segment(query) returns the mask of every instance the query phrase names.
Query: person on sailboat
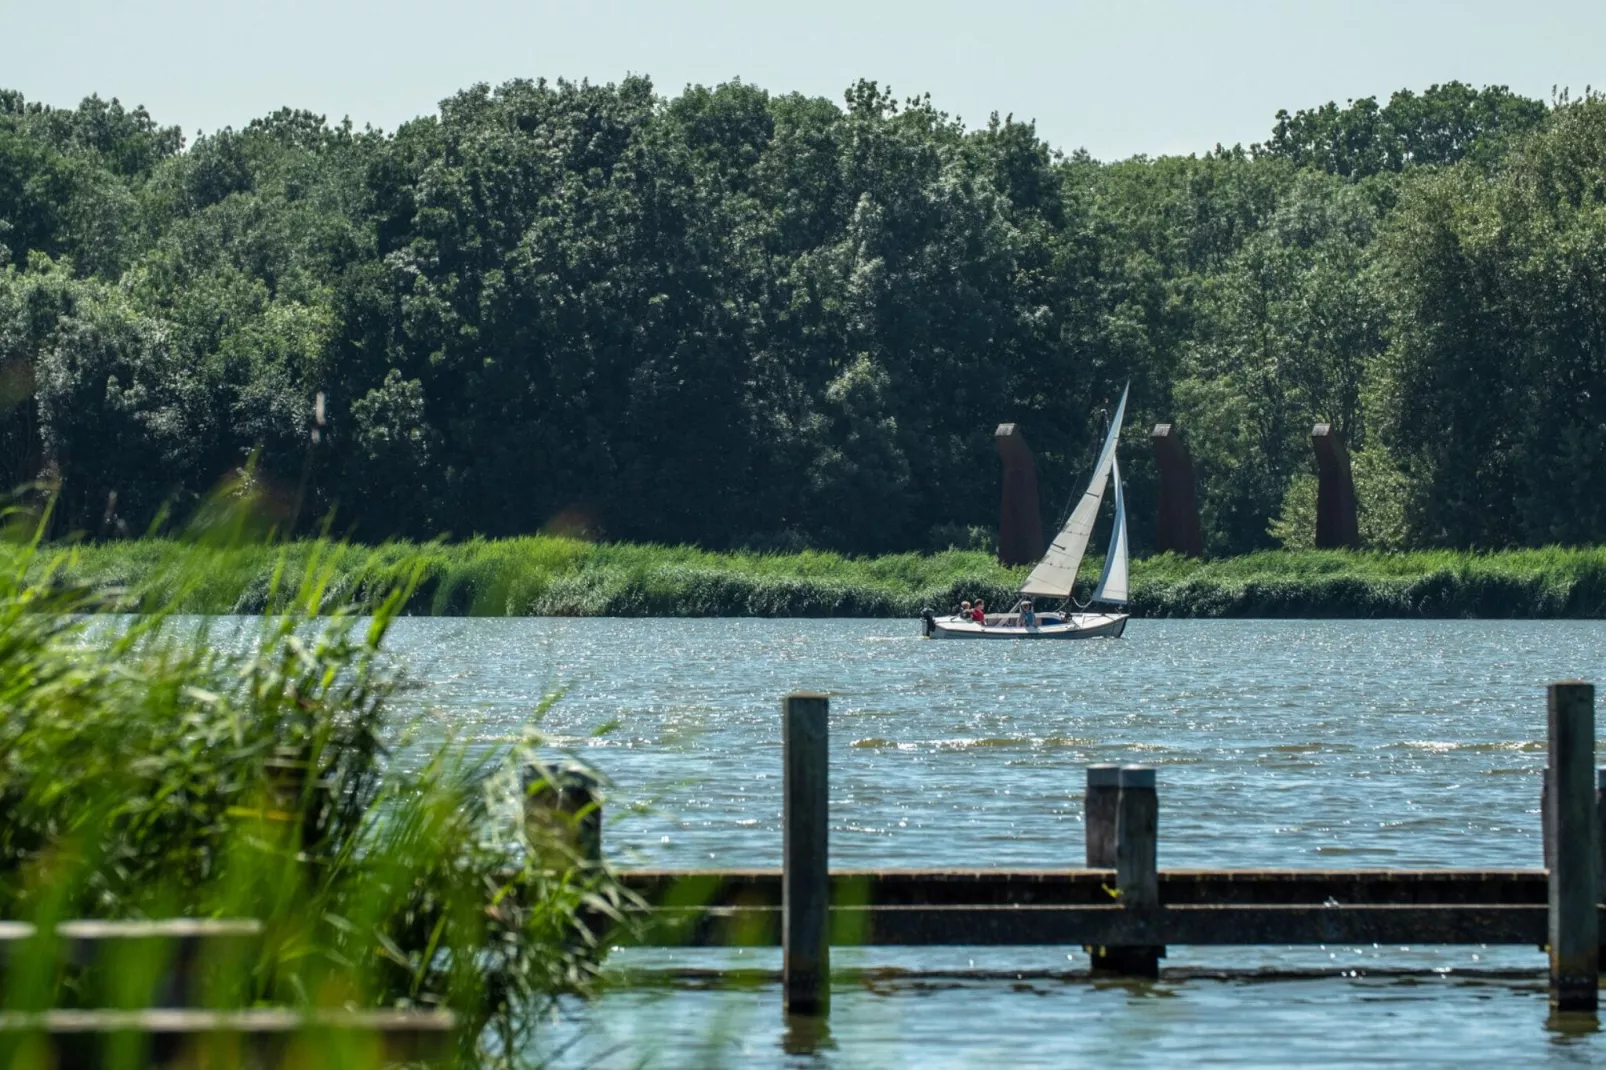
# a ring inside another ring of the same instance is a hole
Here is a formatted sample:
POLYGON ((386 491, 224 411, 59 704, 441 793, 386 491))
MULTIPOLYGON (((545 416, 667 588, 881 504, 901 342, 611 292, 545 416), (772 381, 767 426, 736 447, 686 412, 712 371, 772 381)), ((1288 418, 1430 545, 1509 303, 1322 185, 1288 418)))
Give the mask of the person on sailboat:
POLYGON ((1031 628, 1035 627, 1037 622, 1032 603, 1029 599, 1022 600, 1020 610, 1022 627, 1031 628))
POLYGON ((985 604, 983 600, 978 599, 975 603, 971 615, 973 621, 984 626, 986 623, 985 604))
POLYGON ((960 608, 959 616, 965 619, 972 619, 971 601, 967 600, 962 600, 960 608))

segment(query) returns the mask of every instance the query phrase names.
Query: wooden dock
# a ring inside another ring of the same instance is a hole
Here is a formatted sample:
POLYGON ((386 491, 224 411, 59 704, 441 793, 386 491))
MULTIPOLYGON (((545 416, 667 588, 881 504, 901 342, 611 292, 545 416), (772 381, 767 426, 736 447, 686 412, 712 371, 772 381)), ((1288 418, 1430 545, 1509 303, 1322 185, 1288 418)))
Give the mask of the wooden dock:
POLYGON ((0 979, 13 986, 12 967, 37 952, 41 934, 48 939, 49 980, 64 966, 76 974, 75 996, 92 1006, 36 1009, 42 993, 18 994, 0 1015, 0 1064, 65 1067, 137 1066, 294 1068, 318 1065, 438 1065, 450 1062, 456 1053, 459 1018, 446 1010, 367 1010, 254 1007, 219 1009, 207 1004, 220 993, 207 990, 208 975, 219 966, 253 962, 260 951, 264 926, 256 919, 170 918, 153 920, 72 920, 50 926, 44 933, 32 923, 0 922, 0 979), (151 973, 147 1005, 136 1008, 94 1005, 113 995, 124 999, 132 993, 117 991, 135 960, 146 966, 153 960, 160 965, 151 973))
MULTIPOLYGON (((828 1012, 831 946, 1077 946, 1089 949, 1095 973, 1154 978, 1167 945, 1522 945, 1549 950, 1551 1005, 1560 1013, 1597 1011, 1606 849, 1606 806, 1600 801, 1606 770, 1595 771, 1594 687, 1570 681, 1549 688, 1549 754, 1543 798, 1546 869, 1478 870, 1158 870, 1155 862, 1160 810, 1157 771, 1145 766, 1090 766, 1085 797, 1086 868, 1053 870, 923 869, 831 870, 828 865, 827 697, 816 694, 789 695, 783 702, 783 866, 772 869, 698 870, 637 869, 616 874, 639 907, 608 935, 614 943, 656 946, 783 946, 783 1003, 790 1014, 819 1015, 828 1012)), ((593 783, 569 771, 561 807, 596 829, 600 803, 593 783)), ((589 830, 576 841, 600 865, 601 837, 589 830)))

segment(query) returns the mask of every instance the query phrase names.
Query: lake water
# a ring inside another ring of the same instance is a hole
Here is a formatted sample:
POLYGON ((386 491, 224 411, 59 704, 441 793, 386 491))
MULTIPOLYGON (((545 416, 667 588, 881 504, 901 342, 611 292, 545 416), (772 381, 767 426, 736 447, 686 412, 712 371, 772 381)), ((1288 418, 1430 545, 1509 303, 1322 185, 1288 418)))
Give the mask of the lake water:
MULTIPOLYGON (((409 698, 418 712, 472 746, 519 738, 544 695, 564 691, 538 725, 554 744, 580 752, 610 778, 606 851, 617 864, 683 867, 777 866, 781 852, 779 698, 793 688, 831 692, 832 865, 1058 867, 1081 864, 1083 767, 1094 762, 1145 762, 1159 767, 1161 867, 1530 867, 1540 865, 1538 788, 1546 728, 1544 685, 1563 678, 1606 679, 1606 622, 1134 621, 1121 641, 1005 644, 920 641, 917 621, 404 619, 392 642, 423 686, 409 698)), ((1171 979, 1152 985, 1087 983, 1080 948, 834 949, 834 964, 874 971, 836 986, 829 1036, 811 1040, 786 1032, 773 982, 740 989, 688 980, 688 970, 730 966, 778 968, 778 951, 637 951, 615 957, 620 968, 664 972, 662 985, 619 987, 569 1012, 548 1034, 556 1063, 593 1066, 939 1066, 1196 1065, 1606 1064, 1606 1037, 1547 1022, 1544 982, 1500 972, 1543 968, 1542 954, 1523 948, 1171 949, 1167 968, 1349 968, 1369 976, 1274 981, 1171 979)))

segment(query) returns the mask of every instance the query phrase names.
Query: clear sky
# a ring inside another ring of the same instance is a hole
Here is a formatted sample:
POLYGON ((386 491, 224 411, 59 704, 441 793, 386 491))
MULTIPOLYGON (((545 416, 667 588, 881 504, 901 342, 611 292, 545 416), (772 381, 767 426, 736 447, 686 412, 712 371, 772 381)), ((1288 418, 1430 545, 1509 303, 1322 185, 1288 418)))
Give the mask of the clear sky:
POLYGON ((390 129, 471 83, 543 76, 611 82, 629 73, 648 74, 661 93, 738 78, 776 92, 797 91, 839 99, 857 77, 875 78, 902 96, 929 92, 938 107, 977 126, 993 111, 1036 120, 1040 133, 1058 149, 1085 148, 1098 158, 1209 151, 1215 144, 1264 140, 1277 111, 1459 80, 1549 99, 1553 86, 1606 85, 1606 3, 1601 0, 1324 0, 1102 0, 955 2, 948 0, 811 0, 807 3, 712 0, 569 0, 257 0, 0 0, 0 85, 51 104, 70 105, 92 92, 148 106, 158 120, 193 133, 245 122, 284 105, 390 129))

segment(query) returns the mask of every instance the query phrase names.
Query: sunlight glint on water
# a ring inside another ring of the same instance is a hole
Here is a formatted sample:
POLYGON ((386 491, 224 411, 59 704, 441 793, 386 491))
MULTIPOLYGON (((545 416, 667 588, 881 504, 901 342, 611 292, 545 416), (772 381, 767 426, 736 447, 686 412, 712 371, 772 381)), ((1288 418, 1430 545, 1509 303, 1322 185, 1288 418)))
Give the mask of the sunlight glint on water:
MULTIPOLYGON (((423 682, 415 708, 470 742, 518 737, 543 693, 568 689, 541 727, 610 775, 608 853, 617 863, 682 867, 777 865, 780 851, 779 696, 796 687, 832 691, 832 863, 842 866, 1068 866, 1082 861, 1081 772, 1087 763, 1141 761, 1160 766, 1162 867, 1527 867, 1539 865, 1538 771, 1544 762, 1544 684, 1562 678, 1606 679, 1606 624, 1587 622, 1134 621, 1123 641, 1008 644, 919 641, 915 621, 411 619, 399 623, 394 644, 423 682)), ((1243 1036, 1298 1027, 1310 1034, 1284 1057, 1314 1057, 1327 1037, 1336 1059, 1456 1063, 1466 1031, 1500 1018, 1498 1051, 1517 1062, 1606 1058, 1600 1039, 1546 1035, 1542 986, 1332 980, 1253 985, 1194 982, 1165 986, 1161 1002, 1043 982, 1014 993, 1006 983, 838 993, 830 1065, 966 1065, 993 1044, 1015 1064, 1059 1065, 1084 1054, 1089 1026, 1136 1061, 1185 1064, 1200 1058, 1244 1062, 1243 1036), (1371 1031, 1382 1014, 1396 1040, 1385 1045, 1371 1031)), ((668 1065, 698 1065, 699 1023, 726 1022, 728 1065, 784 1064, 774 989, 751 992, 614 992, 586 1011, 582 1053, 619 1045, 668 1065)), ((1427 948, 1175 950, 1167 965, 1462 967, 1543 965, 1529 949, 1427 948)), ((929 968, 1056 969, 1086 965, 1079 949, 949 949, 837 952, 837 962, 929 968)), ((631 966, 725 964, 733 952, 637 952, 623 958, 631 966)), ((774 966, 776 955, 742 955, 741 963, 774 966)))

